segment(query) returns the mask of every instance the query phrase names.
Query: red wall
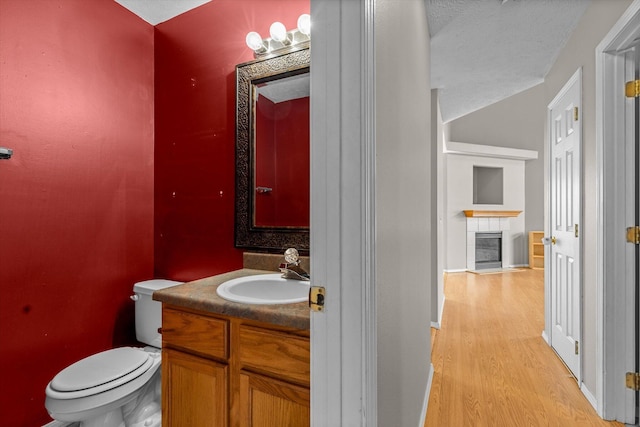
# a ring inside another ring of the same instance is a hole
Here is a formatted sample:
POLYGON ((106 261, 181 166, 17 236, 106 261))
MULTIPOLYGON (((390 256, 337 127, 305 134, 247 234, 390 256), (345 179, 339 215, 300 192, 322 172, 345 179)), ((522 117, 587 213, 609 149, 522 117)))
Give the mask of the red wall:
MULTIPOLYGON (((255 166, 255 183, 256 187, 264 187, 274 189, 276 180, 276 170, 275 166, 276 158, 275 132, 261 131, 264 129, 274 129, 274 119, 276 111, 276 104, 269 99, 263 96, 258 96, 255 107, 255 126, 258 131, 253 134, 256 141, 255 148, 256 155, 254 160, 255 166)), ((273 191, 264 193, 255 193, 254 217, 253 221, 256 226, 269 226, 275 223, 276 204, 274 202, 275 199, 273 191)))
POLYGON ((0 146, 14 149, 13 159, 0 161, 0 367, 0 426, 25 427, 41 426, 50 420, 44 408, 44 388, 54 374, 74 361, 101 350, 134 342, 133 304, 129 299, 133 282, 155 277, 189 280, 241 267, 241 252, 233 248, 233 214, 235 114, 235 65, 253 58, 243 42, 247 32, 255 29, 266 37, 270 23, 278 19, 292 29, 299 14, 309 11, 309 0, 216 0, 154 28, 111 0, 0 0, 0 146))
POLYGON ((235 65, 254 59, 253 53, 245 44, 245 36, 250 31, 257 31, 264 37, 268 36, 271 23, 279 20, 289 29, 295 28, 298 16, 309 11, 309 0, 215 0, 157 26, 155 42, 156 78, 156 165, 155 196, 156 210, 155 241, 155 274, 159 277, 167 277, 178 280, 191 280, 242 267, 242 252, 234 248, 235 124, 235 65))
POLYGON ((44 387, 58 371, 74 361, 101 350, 133 342, 133 304, 129 299, 133 282, 153 276, 153 28, 111 0, 0 0, 0 146, 14 149, 14 157, 0 163, 0 426, 41 426, 50 420, 44 408, 44 387))
POLYGON ((258 186, 273 188, 271 192, 255 194, 256 205, 255 225, 265 227, 280 227, 288 225, 302 227, 309 227, 310 201, 310 110, 309 97, 301 98, 275 104, 265 97, 260 97, 256 114, 256 127, 261 130, 270 129, 274 132, 256 132, 256 182, 258 186))

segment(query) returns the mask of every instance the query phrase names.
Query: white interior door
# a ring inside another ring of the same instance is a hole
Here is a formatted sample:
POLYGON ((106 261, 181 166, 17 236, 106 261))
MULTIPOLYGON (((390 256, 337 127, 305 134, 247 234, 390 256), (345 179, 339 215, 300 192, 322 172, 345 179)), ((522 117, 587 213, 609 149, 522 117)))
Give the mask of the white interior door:
POLYGON ((580 170, 581 162, 580 150, 581 146, 581 70, 578 70, 549 106, 550 156, 550 207, 551 211, 549 228, 551 235, 550 264, 551 331, 550 344, 572 372, 580 384, 581 376, 580 338, 581 334, 581 300, 582 290, 580 268, 580 246, 581 200, 580 170))

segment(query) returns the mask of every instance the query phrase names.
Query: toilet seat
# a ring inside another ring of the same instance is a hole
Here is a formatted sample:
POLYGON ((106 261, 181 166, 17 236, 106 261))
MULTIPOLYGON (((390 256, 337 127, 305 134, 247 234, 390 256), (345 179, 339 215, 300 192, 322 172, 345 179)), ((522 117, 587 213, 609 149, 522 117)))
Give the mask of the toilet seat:
POLYGON ((153 355, 140 349, 127 347, 108 350, 98 353, 81 360, 69 366, 56 375, 46 388, 47 395, 57 399, 74 399, 93 395, 113 389, 131 381, 141 376, 153 365, 154 359, 153 355))
MULTIPOLYGON (((68 392, 55 391, 51 386, 51 381, 47 386, 45 392, 45 407, 52 418, 59 421, 72 422, 87 420, 108 412, 117 410, 138 396, 138 393, 153 381, 159 381, 161 361, 161 353, 155 349, 135 348, 131 350, 148 353, 150 364, 146 362, 139 367, 132 370, 113 381, 91 388, 68 392)), ((119 359, 118 363, 126 364, 119 359)), ((130 351, 125 351, 121 354, 126 354, 130 351)), ((125 368, 124 371, 131 370, 125 368)))

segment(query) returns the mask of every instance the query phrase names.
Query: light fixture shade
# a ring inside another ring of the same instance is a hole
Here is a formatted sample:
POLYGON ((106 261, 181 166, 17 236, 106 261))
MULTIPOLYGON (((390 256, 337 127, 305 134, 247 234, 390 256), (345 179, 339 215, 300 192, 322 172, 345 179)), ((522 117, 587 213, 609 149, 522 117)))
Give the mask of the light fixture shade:
POLYGON ((287 39, 287 33, 286 28, 283 23, 277 22, 275 22, 271 25, 270 30, 270 35, 272 39, 278 42, 284 43, 287 39))
POLYGON ((308 14, 303 14, 299 16, 297 23, 298 30, 303 34, 307 36, 311 35, 310 34, 310 28, 311 24, 310 19, 310 15, 308 14))
POLYGON ((249 32, 246 37, 246 43, 249 48, 255 51, 258 51, 264 49, 264 44, 261 36, 256 32, 249 32))

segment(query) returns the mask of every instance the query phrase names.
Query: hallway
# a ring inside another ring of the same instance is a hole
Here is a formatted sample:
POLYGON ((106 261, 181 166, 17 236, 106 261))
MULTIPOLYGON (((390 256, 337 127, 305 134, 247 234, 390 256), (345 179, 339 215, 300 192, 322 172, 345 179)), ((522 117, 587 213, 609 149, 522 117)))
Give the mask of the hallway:
POLYGON ((500 426, 518 427, 523 426, 623 426, 622 423, 602 421, 579 389, 575 380, 550 348, 541 337, 544 324, 543 302, 543 270, 524 270, 515 272, 479 275, 468 273, 452 273, 445 276, 445 303, 441 329, 433 334, 432 360, 435 370, 430 396, 425 427, 500 426))

